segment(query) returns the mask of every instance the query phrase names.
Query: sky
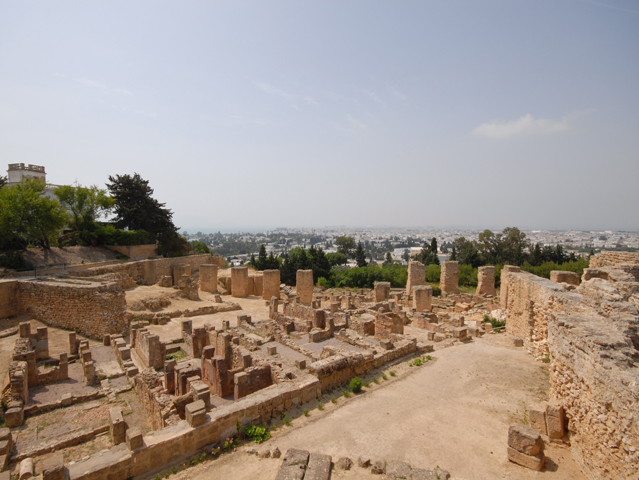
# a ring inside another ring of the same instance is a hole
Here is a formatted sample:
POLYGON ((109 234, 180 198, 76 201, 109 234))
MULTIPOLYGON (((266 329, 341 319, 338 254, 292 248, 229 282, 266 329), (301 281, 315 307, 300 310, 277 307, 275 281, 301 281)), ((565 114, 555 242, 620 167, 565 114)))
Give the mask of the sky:
POLYGON ((109 176, 138 173, 153 187, 155 197, 173 211, 175 224, 191 232, 289 227, 433 227, 639 230, 639 2, 630 0, 322 1, 19 1, 0 0, 0 160, 46 166, 48 183, 105 186, 109 176))

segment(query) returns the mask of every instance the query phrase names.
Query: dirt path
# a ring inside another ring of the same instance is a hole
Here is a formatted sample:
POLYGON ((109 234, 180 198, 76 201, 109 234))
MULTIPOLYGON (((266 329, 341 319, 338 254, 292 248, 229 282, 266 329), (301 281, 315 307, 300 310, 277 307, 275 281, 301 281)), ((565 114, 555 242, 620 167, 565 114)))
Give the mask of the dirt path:
MULTIPOLYGON (((502 478, 509 479, 574 479, 583 477, 568 448, 547 445, 548 468, 539 474, 506 461, 506 447, 508 426, 523 419, 525 406, 547 398, 548 379, 545 365, 532 359, 523 350, 507 346, 507 337, 500 335, 492 335, 468 344, 437 351, 433 355, 434 360, 385 386, 375 388, 363 395, 335 406, 329 404, 323 413, 313 410, 309 418, 294 419, 295 428, 281 428, 261 448, 279 448, 283 453, 289 448, 297 448, 332 455, 334 461, 345 455, 354 460, 361 455, 374 459, 407 461, 417 468, 433 468, 438 465, 449 471, 454 479, 478 480, 502 478)), ((181 472, 177 478, 200 480, 211 478, 260 479, 273 479, 272 460, 261 460, 239 451, 219 459, 181 472)), ((350 474, 357 478, 357 468, 350 474)), ((365 477, 360 469, 359 477, 365 477)))

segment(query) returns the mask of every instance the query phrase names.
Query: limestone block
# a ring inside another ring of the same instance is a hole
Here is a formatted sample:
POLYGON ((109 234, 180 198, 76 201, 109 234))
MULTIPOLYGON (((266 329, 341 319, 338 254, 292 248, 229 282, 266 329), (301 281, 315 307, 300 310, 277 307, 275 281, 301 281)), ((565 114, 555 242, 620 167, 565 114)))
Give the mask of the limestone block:
POLYGON ((285 456, 281 467, 276 477, 276 480, 303 480, 310 455, 308 451, 293 449, 289 449, 285 456))
POLYGON ((346 457, 342 457, 337 461, 335 465, 336 469, 345 470, 350 470, 352 465, 352 461, 350 458, 346 457))
POLYGON ((508 440, 508 446, 526 455, 536 455, 542 451, 544 446, 540 433, 528 426, 522 424, 520 425, 512 425, 509 427, 508 440))
POLYGON ((485 295, 494 296, 496 292, 495 289, 495 266, 484 266, 478 268, 478 285, 476 291, 476 295, 485 295))
POLYGON ((546 414, 545 409, 537 408, 532 408, 528 410, 528 417, 531 427, 543 435, 547 435, 546 414))
POLYGON ((305 305, 310 305, 312 301, 314 284, 313 277, 313 270, 297 270, 296 275, 296 288, 297 294, 301 303, 305 305))
POLYGON ((536 455, 527 455, 520 452, 510 447, 507 448, 508 459, 513 462, 525 467, 533 470, 540 471, 543 467, 545 460, 545 456, 542 452, 536 455))
POLYGON ((331 456, 314 453, 310 453, 309 459, 305 475, 303 480, 329 480, 331 475, 331 465, 332 461, 331 456))
POLYGON ((233 267, 231 270, 231 293, 233 297, 243 298, 249 296, 249 282, 248 267, 233 267))
POLYGON ((267 354, 270 355, 275 355, 277 352, 277 347, 275 346, 267 346, 267 354))
POLYGON ((548 404, 546 411, 546 418, 547 434, 550 439, 559 439, 563 438, 565 431, 564 427, 565 423, 565 416, 563 407, 558 405, 548 404))
POLYGON ((390 282, 375 282, 374 287, 374 296, 375 302, 379 302, 388 301, 390 292, 391 286, 390 282))
POLYGON ((24 480, 29 479, 33 477, 34 468, 33 459, 31 458, 26 458, 20 462, 19 473, 19 480, 24 480))
POLYGON ((126 425, 123 418, 122 411, 121 407, 114 407, 109 410, 110 432, 111 438, 114 445, 117 445, 125 441, 125 435, 126 425))
POLYGON ((22 425, 24 418, 24 412, 22 407, 14 407, 8 409, 5 413, 5 425, 10 428, 16 427, 22 425))
POLYGON ((432 302, 433 290, 431 286, 421 285, 413 287, 413 308, 416 310, 414 311, 419 313, 424 312, 430 312, 432 308, 432 302))
POLYGON ((413 287, 420 285, 424 285, 425 281, 425 266, 420 262, 414 261, 410 261, 408 264, 407 280, 406 289, 406 295, 411 295, 413 287))
POLYGON ((459 293, 458 285, 459 277, 459 263, 455 261, 445 261, 441 263, 440 287, 443 295, 459 293))
POLYGON ((42 465, 42 480, 65 480, 65 470, 64 466, 63 455, 59 453, 57 453, 43 460, 42 465))
POLYGON ((295 363, 297 368, 301 369, 305 369, 307 364, 306 360, 296 360, 295 363))
POLYGON ((505 265, 502 269, 500 274, 501 278, 500 297, 500 305, 503 311, 506 309, 508 297, 508 287, 507 289, 508 281, 508 273, 514 273, 522 271, 519 266, 505 265))
POLYGON ((456 338, 460 340, 464 340, 468 339, 468 327, 455 327, 457 328, 453 328, 452 333, 454 338, 456 338))
POLYGON ((511 339, 513 346, 518 347, 523 347, 523 339, 522 339, 518 337, 511 337, 511 339))
POLYGON ((384 474, 386 470, 386 466, 385 462, 379 461, 374 461, 376 462, 372 463, 371 469, 371 473, 374 474, 379 475, 384 474))
POLYGON ((269 270, 264 270, 263 273, 262 299, 266 300, 270 300, 274 297, 278 299, 280 298, 280 271, 277 269, 271 269, 269 270))
POLYGON ((566 271, 561 271, 555 270, 550 272, 550 280, 556 283, 566 283, 572 285, 579 286, 580 282, 580 278, 578 274, 574 272, 566 271))
POLYGON ((362 456, 358 457, 357 463, 360 468, 368 468, 370 465, 370 459, 366 457, 360 457, 362 456))
POLYGON ((197 401, 187 404, 185 408, 185 418, 191 427, 195 427, 200 425, 204 423, 206 419, 206 409, 205 404, 203 400, 197 400, 197 401))
POLYGON ((200 266, 199 287, 202 291, 213 293, 217 293, 217 288, 218 266, 213 264, 204 264, 200 266))
POLYGON ((412 474, 412 469, 410 464, 405 462, 396 461, 392 461, 387 463, 386 468, 386 473, 387 479, 410 479, 412 474))
POLYGON ((140 430, 136 429, 131 429, 126 431, 126 441, 127 447, 132 451, 144 447, 143 436, 140 430))

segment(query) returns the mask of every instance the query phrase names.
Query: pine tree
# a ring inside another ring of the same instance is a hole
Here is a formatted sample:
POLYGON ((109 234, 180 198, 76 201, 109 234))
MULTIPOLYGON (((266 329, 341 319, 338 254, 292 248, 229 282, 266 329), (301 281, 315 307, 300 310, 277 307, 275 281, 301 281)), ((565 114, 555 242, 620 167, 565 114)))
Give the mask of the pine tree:
POLYGON ((359 242, 355 253, 355 259, 358 267, 364 267, 367 265, 366 256, 361 242, 359 242))
POLYGON ((457 261, 457 254, 455 246, 453 245, 450 257, 450 261, 457 261))

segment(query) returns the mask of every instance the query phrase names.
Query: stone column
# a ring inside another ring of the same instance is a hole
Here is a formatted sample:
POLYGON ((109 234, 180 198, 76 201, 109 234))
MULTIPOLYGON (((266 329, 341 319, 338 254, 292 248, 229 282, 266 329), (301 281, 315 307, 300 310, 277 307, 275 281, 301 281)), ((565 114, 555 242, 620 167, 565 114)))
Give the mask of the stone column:
POLYGON ((240 298, 247 297, 248 295, 248 267, 233 267, 231 270, 231 282, 232 296, 240 298))
POLYGON ((262 299, 271 301, 272 297, 280 298, 280 271, 277 269, 270 270, 263 270, 262 289, 262 299))
POLYGON ((441 263, 441 268, 440 287, 443 295, 450 294, 459 293, 458 285, 459 277, 459 263, 456 261, 445 261, 441 263))
POLYGON ((390 290, 391 286, 390 282, 375 282, 374 287, 374 294, 375 302, 379 302, 388 301, 390 294, 390 290))
POLYGON ((296 286, 297 294, 301 303, 305 305, 310 305, 312 301, 314 284, 313 279, 313 270, 297 270, 296 275, 296 286))
POLYGON ((177 286, 183 275, 191 276, 191 266, 188 264, 182 264, 180 265, 173 265, 173 284, 177 286))
POLYGON ((430 312, 432 308, 432 296, 433 290, 431 286, 421 285, 413 287, 413 307, 417 313, 427 311, 425 312, 430 312))
POLYGON ((413 261, 409 261, 408 266, 408 277, 406 287, 406 294, 410 295, 412 291, 412 287, 425 284, 425 266, 421 262, 413 261))
POLYGON ((478 268, 478 285, 476 291, 476 295, 486 295, 495 296, 495 266, 484 266, 478 268))
POLYGON ((522 271, 519 266, 504 265, 501 271, 500 282, 500 307, 503 313, 507 310, 508 289, 508 273, 514 273, 522 271))
POLYGON ((200 267, 200 275, 199 282, 201 290, 212 293, 217 293, 217 282, 218 266, 213 264, 202 264, 200 267))

